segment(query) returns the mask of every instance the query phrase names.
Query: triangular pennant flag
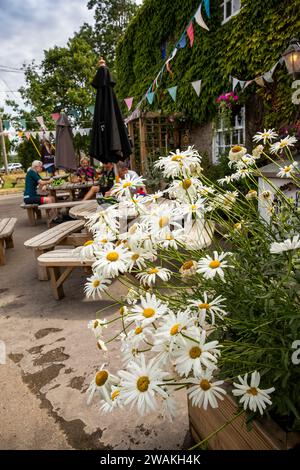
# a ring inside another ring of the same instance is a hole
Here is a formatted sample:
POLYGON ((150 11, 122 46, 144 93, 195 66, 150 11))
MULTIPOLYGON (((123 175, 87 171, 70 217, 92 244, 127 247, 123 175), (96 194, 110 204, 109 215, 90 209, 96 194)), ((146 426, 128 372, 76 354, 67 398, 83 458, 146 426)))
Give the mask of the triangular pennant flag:
POLYGON ((171 87, 167 89, 174 102, 176 101, 177 93, 177 88, 179 87, 175 86, 173 87, 171 87))
POLYGON ((50 133, 51 132, 48 131, 44 132, 44 138, 48 140, 49 140, 50 134, 50 133))
POLYGON ((26 120, 24 119, 20 119, 19 122, 20 126, 22 129, 26 129, 26 120))
POLYGON ((265 83, 264 80, 262 76, 255 78, 254 80, 259 86, 264 87, 265 87, 265 83))
POLYGON ((154 96, 155 94, 154 92, 150 92, 150 90, 147 94, 147 99, 150 105, 152 105, 154 100, 154 96))
POLYGON ((56 122, 59 118, 60 117, 60 113, 53 113, 52 115, 51 113, 51 118, 56 122))
POLYGON ((273 77, 272 79, 275 70, 279 62, 277 62, 272 68, 272 69, 267 72, 263 75, 263 78, 266 82, 271 83, 273 82, 273 77))
POLYGON ((187 34, 183 33, 177 45, 177 47, 182 48, 186 47, 187 42, 186 37, 186 35, 187 34))
POLYGON ((94 114, 94 110, 95 108, 92 104, 91 106, 87 107, 88 112, 92 114, 94 114))
POLYGON ((202 80, 198 80, 190 83, 192 84, 192 85, 198 97, 200 96, 201 88, 201 86, 202 80))
POLYGON ((25 132, 25 136, 27 139, 28 141, 30 138, 30 134, 31 136, 30 132, 25 132))
POLYGON ((18 137, 21 138, 23 137, 24 132, 22 131, 18 131, 18 137))
POLYGON ((10 126, 10 121, 8 120, 4 120, 3 122, 3 126, 4 130, 9 130, 10 126))
POLYGON ((234 91, 239 82, 239 80, 237 79, 238 78, 232 77, 232 91, 234 91))
POLYGON ((209 29, 203 19, 201 11, 202 5, 202 3, 201 3, 195 15, 195 19, 199 26, 209 31, 209 29))
POLYGON ((210 16, 210 0, 204 0, 204 4, 207 16, 210 18, 211 14, 210 16))
POLYGON ((187 30, 187 34, 190 40, 190 47, 193 47, 194 39, 194 33, 193 22, 190 22, 189 27, 188 25, 186 32, 187 30))
POLYGON ((125 104, 126 103, 128 110, 129 111, 130 111, 133 103, 133 97, 129 97, 125 99, 124 100, 125 104))
POLYGON ((244 89, 247 83, 247 81, 239 80, 239 83, 242 91, 244 89))
POLYGON ((244 89, 245 89, 255 80, 248 80, 250 81, 246 81, 245 86, 244 84, 244 89))
POLYGON ((45 128, 44 120, 42 116, 37 116, 39 117, 36 117, 37 122, 39 123, 41 128, 45 128))

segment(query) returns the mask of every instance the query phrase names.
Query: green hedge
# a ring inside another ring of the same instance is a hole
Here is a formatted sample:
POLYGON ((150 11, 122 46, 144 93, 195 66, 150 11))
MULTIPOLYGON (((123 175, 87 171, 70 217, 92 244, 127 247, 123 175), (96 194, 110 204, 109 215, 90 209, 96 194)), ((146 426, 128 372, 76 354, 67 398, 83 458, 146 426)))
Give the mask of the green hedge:
MULTIPOLYGON (((194 23, 195 41, 192 49, 187 45, 184 49, 180 49, 171 64, 174 75, 173 79, 166 71, 152 107, 144 102, 144 109, 160 109, 166 114, 178 111, 184 112, 193 122, 204 123, 211 120, 216 112, 215 100, 222 92, 230 90, 229 74, 240 79, 249 80, 269 70, 280 57, 294 35, 300 34, 300 20, 299 16, 300 0, 243 0, 240 13, 221 26, 221 1, 211 0, 211 19, 207 18, 203 8, 203 16, 210 29, 209 33, 194 23), (189 83, 198 79, 203 79, 203 88, 199 99, 189 83), (178 85, 178 95, 175 104, 165 88, 178 85)), ((146 92, 164 62, 161 56, 161 43, 167 39, 169 54, 197 8, 201 0, 144 0, 142 7, 130 23, 123 38, 117 47, 117 69, 118 77, 117 92, 120 100, 129 96, 135 96, 134 107, 146 92)), ((255 84, 248 87, 244 94, 244 98, 257 91, 264 97, 265 109, 265 124, 277 126, 295 121, 298 107, 292 104, 291 99, 292 92, 291 87, 292 80, 288 75, 284 65, 275 72, 275 83, 269 89, 261 89, 255 84)))

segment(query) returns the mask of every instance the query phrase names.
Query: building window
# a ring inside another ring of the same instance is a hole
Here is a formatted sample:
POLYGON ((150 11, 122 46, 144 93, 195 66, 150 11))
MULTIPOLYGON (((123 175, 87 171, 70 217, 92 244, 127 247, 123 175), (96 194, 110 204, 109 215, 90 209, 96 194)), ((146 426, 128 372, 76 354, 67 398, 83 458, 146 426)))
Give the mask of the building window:
POLYGON ((240 11, 241 7, 241 0, 224 0, 221 5, 222 11, 223 20, 222 24, 226 23, 232 16, 234 16, 240 11))
POLYGON ((222 120, 219 122, 214 132, 213 147, 213 163, 217 164, 221 155, 228 155, 231 147, 238 144, 245 145, 245 108, 243 107, 238 114, 233 117, 233 126, 229 129, 224 127, 222 120))

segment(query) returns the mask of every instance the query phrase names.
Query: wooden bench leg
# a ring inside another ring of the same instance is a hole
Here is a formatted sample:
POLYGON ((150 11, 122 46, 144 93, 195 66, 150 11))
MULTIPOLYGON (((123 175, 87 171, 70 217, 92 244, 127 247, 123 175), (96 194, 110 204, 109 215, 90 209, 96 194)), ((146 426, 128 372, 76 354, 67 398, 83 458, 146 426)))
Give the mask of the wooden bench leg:
POLYGON ((42 217, 41 211, 39 209, 35 209, 36 217, 37 220, 40 220, 42 217))
POLYGON ((34 208, 27 208, 27 212, 29 221, 29 224, 32 226, 36 225, 36 221, 35 212, 34 208))
MULTIPOLYGON (((48 272, 47 267, 39 265, 39 263, 37 262, 38 278, 41 281, 47 281, 49 280, 49 276, 48 272)), ((47 251, 50 251, 48 250, 40 250, 36 249, 35 251, 34 249, 34 255, 36 259, 36 261, 38 257, 47 251)))
POLYGON ((13 238, 12 235, 11 236, 5 239, 6 248, 9 249, 9 248, 13 248, 14 246, 13 238))
POLYGON ((0 265, 5 265, 5 243, 4 239, 0 239, 0 265))
POLYGON ((74 267, 70 267, 66 268, 64 272, 60 275, 60 269, 57 267, 49 267, 50 277, 51 281, 51 285, 55 299, 58 300, 62 299, 64 296, 63 284, 70 274, 73 271, 74 267))

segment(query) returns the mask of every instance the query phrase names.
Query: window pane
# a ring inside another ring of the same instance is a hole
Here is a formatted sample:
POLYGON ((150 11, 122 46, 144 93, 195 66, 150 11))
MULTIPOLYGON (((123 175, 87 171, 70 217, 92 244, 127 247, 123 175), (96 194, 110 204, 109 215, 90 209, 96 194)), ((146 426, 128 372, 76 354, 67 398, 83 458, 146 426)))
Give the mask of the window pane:
POLYGON ((225 19, 230 17, 232 13, 232 1, 230 0, 226 2, 226 4, 225 19))
POLYGON ((232 0, 232 13, 235 13, 239 11, 241 6, 241 0, 232 0))

